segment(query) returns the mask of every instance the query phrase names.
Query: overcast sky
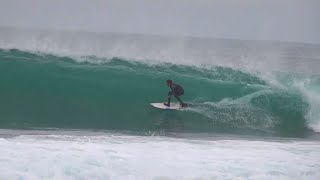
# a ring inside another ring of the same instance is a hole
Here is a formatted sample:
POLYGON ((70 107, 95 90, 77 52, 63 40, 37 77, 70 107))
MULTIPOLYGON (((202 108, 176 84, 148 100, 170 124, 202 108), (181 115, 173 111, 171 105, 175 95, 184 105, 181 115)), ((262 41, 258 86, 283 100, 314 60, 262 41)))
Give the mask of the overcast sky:
POLYGON ((133 33, 196 36, 222 38, 273 40, 320 43, 320 0, 0 0, 0 26, 8 26, 50 29, 69 29, 102 32, 126 32, 133 33))

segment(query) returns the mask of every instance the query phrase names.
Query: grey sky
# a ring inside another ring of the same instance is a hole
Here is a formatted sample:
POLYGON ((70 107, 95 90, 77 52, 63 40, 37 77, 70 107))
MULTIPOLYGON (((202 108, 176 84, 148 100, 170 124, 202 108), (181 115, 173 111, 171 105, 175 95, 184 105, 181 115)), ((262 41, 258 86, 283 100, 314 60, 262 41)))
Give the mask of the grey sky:
POLYGON ((182 35, 223 38, 250 39, 275 40, 320 43, 320 0, 0 0, 0 25, 5 26, 9 26, 39 28, 69 29, 102 32, 123 32, 149 34, 182 35))

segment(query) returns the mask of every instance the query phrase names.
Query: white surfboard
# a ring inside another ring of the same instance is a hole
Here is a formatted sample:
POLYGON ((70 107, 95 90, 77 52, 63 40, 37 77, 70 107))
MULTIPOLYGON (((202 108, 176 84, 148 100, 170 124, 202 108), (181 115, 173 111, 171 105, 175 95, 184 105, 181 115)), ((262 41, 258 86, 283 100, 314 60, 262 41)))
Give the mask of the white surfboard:
POLYGON ((151 103, 150 105, 156 108, 168 110, 182 110, 186 108, 181 107, 179 103, 172 103, 171 102, 170 107, 166 106, 162 103, 151 103))

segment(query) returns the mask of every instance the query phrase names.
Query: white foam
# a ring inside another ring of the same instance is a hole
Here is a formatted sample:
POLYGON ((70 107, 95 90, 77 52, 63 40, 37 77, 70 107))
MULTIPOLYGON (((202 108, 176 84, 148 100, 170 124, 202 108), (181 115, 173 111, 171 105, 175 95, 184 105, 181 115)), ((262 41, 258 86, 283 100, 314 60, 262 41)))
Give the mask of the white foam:
POLYGON ((7 179, 320 179, 320 143, 311 141, 307 142, 272 142, 237 140, 218 140, 214 141, 190 140, 160 137, 111 136, 113 135, 97 136, 36 135, 38 136, 22 136, 6 139, 0 139, 0 179, 7 179))

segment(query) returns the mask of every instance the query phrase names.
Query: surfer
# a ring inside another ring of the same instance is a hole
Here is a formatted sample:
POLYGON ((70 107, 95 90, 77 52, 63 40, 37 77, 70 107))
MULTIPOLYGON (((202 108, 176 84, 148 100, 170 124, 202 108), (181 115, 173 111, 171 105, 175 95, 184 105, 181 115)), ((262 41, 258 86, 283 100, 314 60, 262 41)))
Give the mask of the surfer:
POLYGON ((166 83, 169 88, 170 86, 171 91, 169 92, 168 93, 167 99, 167 103, 164 103, 164 105, 170 107, 170 102, 172 94, 180 103, 181 107, 188 107, 188 105, 182 102, 182 101, 179 96, 182 96, 184 93, 184 89, 179 85, 172 82, 174 81, 170 80, 167 80, 166 83))

